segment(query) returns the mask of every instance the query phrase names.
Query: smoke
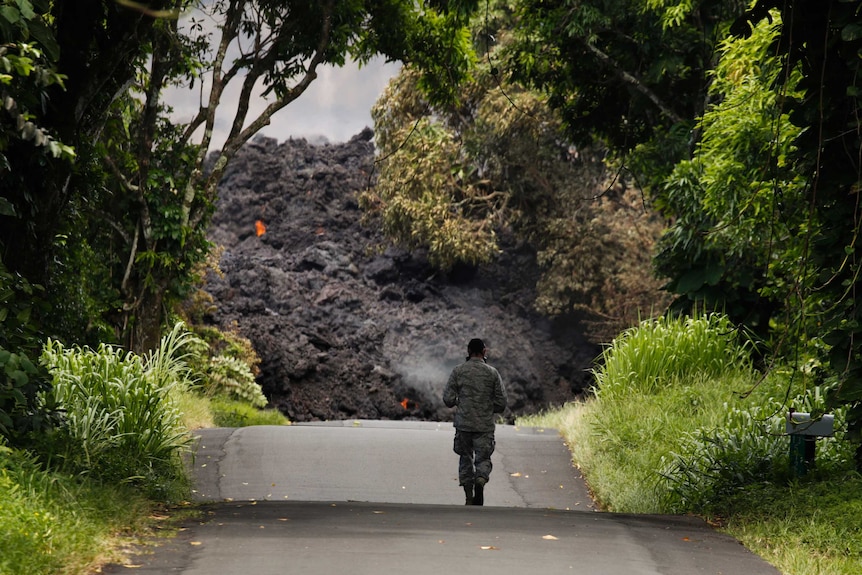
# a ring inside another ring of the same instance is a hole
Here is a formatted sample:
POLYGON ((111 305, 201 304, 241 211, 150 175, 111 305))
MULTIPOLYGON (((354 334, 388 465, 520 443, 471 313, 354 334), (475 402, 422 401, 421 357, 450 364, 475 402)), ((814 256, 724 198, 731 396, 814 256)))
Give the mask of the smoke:
POLYGON ((396 370, 402 377, 405 384, 419 391, 432 396, 441 396, 451 371, 458 362, 448 358, 430 357, 409 357, 402 363, 396 366, 396 370))

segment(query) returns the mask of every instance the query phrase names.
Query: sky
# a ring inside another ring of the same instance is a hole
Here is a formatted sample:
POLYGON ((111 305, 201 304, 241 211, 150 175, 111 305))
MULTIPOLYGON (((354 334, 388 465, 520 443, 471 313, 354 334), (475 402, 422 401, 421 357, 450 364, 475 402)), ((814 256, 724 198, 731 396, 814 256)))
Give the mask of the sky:
MULTIPOLYGON (((344 67, 325 66, 317 67, 318 76, 299 98, 274 115, 270 124, 258 133, 281 141, 303 137, 318 144, 321 136, 331 143, 347 141, 366 127, 373 127, 370 112, 372 107, 383 92, 389 81, 400 69, 401 63, 387 63, 381 56, 361 67, 349 60, 344 67)), ((227 88, 217 114, 211 149, 219 149, 225 140, 236 109, 242 78, 237 76, 227 88)), ((200 81, 194 91, 173 88, 167 91, 164 98, 174 109, 173 120, 184 123, 190 121, 200 109, 200 81)), ((216 21, 208 11, 194 10, 181 16, 179 22, 180 30, 193 35, 202 33, 211 35, 212 41, 219 37, 216 21)), ((260 98, 253 98, 246 123, 255 119, 268 103, 260 98)), ((239 55, 239 44, 235 41, 227 51, 227 62, 239 55)), ((261 94, 260 82, 255 93, 261 94)), ((208 88, 206 80, 203 87, 208 88)))
MULTIPOLYGON (((310 141, 318 142, 322 136, 331 143, 347 141, 367 126, 373 127, 370 110, 385 88, 388 82, 400 69, 400 63, 385 63, 381 57, 360 68, 356 63, 350 62, 341 68, 329 66, 319 68, 317 77, 300 97, 272 117, 271 124, 259 132, 280 142, 292 138, 304 137, 310 141)), ((173 88, 167 95, 167 100, 174 108, 174 120, 188 122, 198 110, 199 91, 181 91, 173 88)), ((231 108, 231 115, 223 114, 217 116, 212 148, 219 148, 224 141, 232 119, 233 106, 225 105, 236 101, 240 82, 235 80, 232 90, 228 90, 223 98, 225 109, 231 108)), ((253 98, 248 118, 254 119, 268 103, 259 98, 253 98)))

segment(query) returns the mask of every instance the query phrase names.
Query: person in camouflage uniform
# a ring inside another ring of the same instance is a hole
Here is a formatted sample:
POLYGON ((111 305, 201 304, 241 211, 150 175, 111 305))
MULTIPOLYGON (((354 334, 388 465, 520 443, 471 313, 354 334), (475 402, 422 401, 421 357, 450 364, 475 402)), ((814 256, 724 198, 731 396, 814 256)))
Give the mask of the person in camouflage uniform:
POLYGON ((455 433, 454 450, 459 456, 459 483, 464 489, 467 505, 484 505, 484 486, 488 482, 492 467, 491 456, 495 448, 495 429, 494 414, 503 412, 506 407, 506 393, 499 372, 485 361, 486 347, 480 338, 469 341, 467 362, 457 366, 451 373, 443 394, 443 401, 447 407, 457 407, 454 420, 455 433))

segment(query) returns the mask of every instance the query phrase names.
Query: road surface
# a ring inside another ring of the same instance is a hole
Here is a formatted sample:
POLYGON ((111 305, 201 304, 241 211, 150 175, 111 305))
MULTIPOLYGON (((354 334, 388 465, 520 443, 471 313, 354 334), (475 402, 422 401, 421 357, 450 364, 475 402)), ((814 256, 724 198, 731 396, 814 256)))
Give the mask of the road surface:
POLYGON ((450 423, 349 421, 321 424, 200 430, 195 461, 195 498, 205 504, 206 517, 172 539, 134 558, 128 566, 109 566, 104 573, 124 573, 131 567, 138 574, 224 575, 349 574, 407 573, 421 575, 447 573, 541 575, 561 573, 600 575, 779 575, 778 571, 725 535, 719 534, 697 518, 685 517, 620 515, 595 511, 581 476, 571 464, 568 450, 554 430, 498 426, 494 467, 482 507, 463 506, 463 492, 457 482, 457 457, 452 451, 453 430, 450 423))

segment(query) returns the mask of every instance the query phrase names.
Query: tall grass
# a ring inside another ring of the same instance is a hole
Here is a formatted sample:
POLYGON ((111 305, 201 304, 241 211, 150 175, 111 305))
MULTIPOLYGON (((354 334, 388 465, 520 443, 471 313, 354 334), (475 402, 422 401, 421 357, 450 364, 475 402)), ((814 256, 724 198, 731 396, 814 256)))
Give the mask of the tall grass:
POLYGON ((603 350, 600 368, 594 371, 597 383, 596 390, 598 394, 639 392, 645 394, 653 393, 661 386, 693 376, 717 377, 729 370, 737 370, 746 364, 746 344, 738 340, 736 329, 726 316, 715 313, 694 317, 661 317, 644 321, 638 326, 624 331, 611 345, 603 350))
POLYGON ((0 445, 0 572, 4 575, 74 575, 91 572, 98 562, 119 558, 107 543, 115 532, 138 523, 138 517, 147 517, 153 505, 137 493, 120 485, 99 485, 71 476, 47 470, 32 456, 0 445))
POLYGON ((95 349, 77 347, 67 348, 53 339, 45 345, 42 358, 53 378, 52 398, 66 415, 58 433, 61 447, 60 456, 71 470, 89 473, 108 481, 129 481, 138 483, 155 495, 165 497, 184 480, 184 471, 180 457, 182 450, 190 444, 176 404, 176 395, 186 387, 182 357, 176 353, 181 349, 182 333, 176 329, 163 339, 161 350, 145 359, 104 344, 95 349))
POLYGON ((789 374, 775 370, 767 376, 753 372, 744 355, 744 345, 733 340, 733 331, 721 316, 650 321, 626 333, 606 351, 596 372, 598 384, 594 396, 583 402, 570 404, 558 411, 517 421, 522 425, 554 426, 561 430, 598 503, 606 510, 636 513, 696 513, 722 522, 728 531, 789 575, 857 575, 862 572, 862 534, 858 520, 862 498, 862 478, 853 469, 853 447, 841 438, 843 414, 836 412, 837 438, 817 440, 816 468, 800 479, 793 476, 788 463, 789 439, 783 434, 784 416, 790 406, 816 411, 824 406, 819 388, 811 387, 788 399, 789 374))

